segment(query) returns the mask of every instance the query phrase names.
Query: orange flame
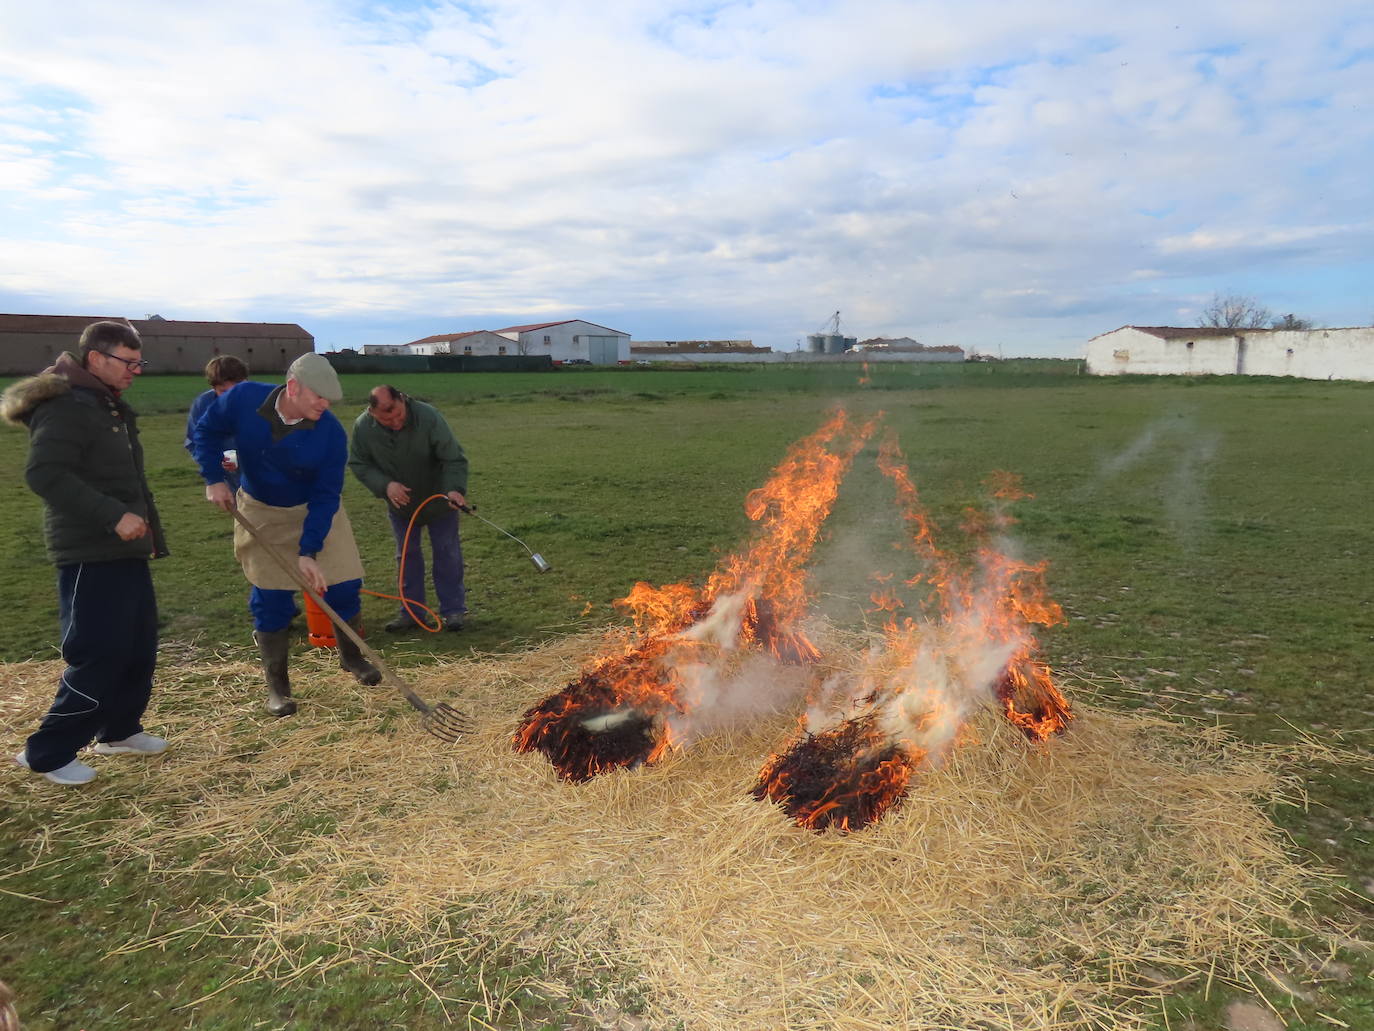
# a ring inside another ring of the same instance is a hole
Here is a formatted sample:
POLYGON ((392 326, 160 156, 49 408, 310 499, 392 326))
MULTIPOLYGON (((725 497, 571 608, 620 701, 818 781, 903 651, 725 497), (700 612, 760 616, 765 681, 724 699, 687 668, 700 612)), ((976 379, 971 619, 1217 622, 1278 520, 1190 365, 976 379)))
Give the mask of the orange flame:
POLYGON ((991 540, 992 534, 1015 523, 1004 504, 1032 497, 1014 474, 997 471, 986 481, 990 495, 1000 504, 989 511, 966 510, 962 528, 980 540, 977 575, 959 569, 954 559, 936 545, 934 527, 922 505, 895 438, 889 435, 880 448, 879 465, 896 486, 899 505, 912 535, 910 547, 926 565, 925 579, 935 587, 941 619, 965 637, 1011 646, 1013 651, 993 685, 1010 721, 1037 742, 1063 731, 1074 717, 1070 705, 1055 684, 1048 667, 1032 658, 1038 645, 1029 626, 1063 623, 1063 609, 1048 597, 1045 582, 1047 563, 1030 564, 1003 552, 991 540))
POLYGON ((1029 627, 1063 621, 1062 609, 1047 597, 1044 582, 1046 563, 1034 565, 1016 559, 992 544, 993 533, 1012 524, 1005 503, 1028 496, 1015 478, 1000 473, 989 486, 997 505, 988 513, 965 513, 964 528, 975 534, 981 545, 973 568, 965 568, 936 543, 936 529, 921 502, 895 438, 889 435, 879 449, 879 469, 892 481, 910 537, 905 544, 921 561, 921 573, 904 582, 907 587, 929 586, 924 620, 902 615, 906 608, 892 586, 872 592, 873 611, 887 613, 882 648, 871 653, 863 667, 835 685, 840 704, 816 708, 805 717, 800 733, 763 765, 753 794, 779 802, 796 824, 811 829, 856 830, 874 821, 903 798, 912 772, 957 745, 969 711, 980 698, 996 697, 1009 721, 1035 742, 1063 732, 1074 715, 1045 664, 1033 658, 1037 643, 1029 627))
POLYGON ((820 653, 799 627, 809 602, 804 568, 845 474, 875 428, 874 421, 854 423, 839 409, 815 432, 793 445, 765 484, 747 496, 744 511, 760 526, 750 547, 725 559, 700 590, 684 582, 657 588, 641 581, 615 605, 630 612, 635 627, 629 647, 595 660, 578 680, 526 712, 512 742, 517 751, 541 750, 567 780, 583 780, 607 769, 657 761, 674 743, 671 725, 691 713, 693 704, 675 670, 686 658, 711 660, 746 647, 761 648, 782 661, 799 664, 818 662, 820 653), (630 724, 649 728, 628 748, 619 731, 630 724))

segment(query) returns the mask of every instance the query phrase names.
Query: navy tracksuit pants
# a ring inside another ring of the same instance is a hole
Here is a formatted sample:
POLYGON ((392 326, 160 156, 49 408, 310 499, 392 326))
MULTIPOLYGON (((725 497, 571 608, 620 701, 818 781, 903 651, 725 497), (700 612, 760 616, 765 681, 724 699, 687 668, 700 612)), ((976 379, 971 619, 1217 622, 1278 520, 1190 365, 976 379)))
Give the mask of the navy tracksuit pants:
POLYGON ((78 751, 93 741, 120 741, 143 730, 141 719, 150 698, 157 651, 157 610, 149 562, 144 558, 58 566, 58 590, 62 656, 67 663, 52 706, 26 745, 26 757, 31 770, 45 773, 62 767, 75 758, 78 751))

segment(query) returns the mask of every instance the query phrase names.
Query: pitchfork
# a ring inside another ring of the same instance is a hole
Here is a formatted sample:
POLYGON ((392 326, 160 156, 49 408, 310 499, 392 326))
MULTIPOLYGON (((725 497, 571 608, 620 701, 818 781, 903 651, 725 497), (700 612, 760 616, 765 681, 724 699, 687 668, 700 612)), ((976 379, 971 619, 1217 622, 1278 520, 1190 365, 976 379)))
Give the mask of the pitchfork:
POLYGON ((297 568, 235 507, 230 509, 232 515, 267 553, 330 618, 337 630, 347 635, 382 676, 383 682, 399 691, 409 704, 421 714, 421 722, 427 732, 447 742, 455 742, 464 733, 473 729, 470 717, 445 703, 429 705, 395 674, 383 660, 347 622, 311 587, 297 568))

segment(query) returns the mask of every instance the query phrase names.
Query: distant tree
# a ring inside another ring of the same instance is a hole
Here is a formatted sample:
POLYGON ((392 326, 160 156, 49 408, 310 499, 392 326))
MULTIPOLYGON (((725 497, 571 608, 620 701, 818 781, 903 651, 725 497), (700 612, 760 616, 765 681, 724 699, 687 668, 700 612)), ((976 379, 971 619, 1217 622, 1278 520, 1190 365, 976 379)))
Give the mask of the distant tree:
POLYGON ((1222 295, 1217 293, 1203 309, 1198 321, 1198 326, 1233 329, 1264 329, 1271 320, 1271 312, 1251 297, 1240 295, 1222 295))
POLYGON ((1281 318, 1274 319, 1271 324, 1272 328, 1278 330, 1310 330, 1314 328, 1314 324, 1311 320, 1297 317, 1290 312, 1281 318))

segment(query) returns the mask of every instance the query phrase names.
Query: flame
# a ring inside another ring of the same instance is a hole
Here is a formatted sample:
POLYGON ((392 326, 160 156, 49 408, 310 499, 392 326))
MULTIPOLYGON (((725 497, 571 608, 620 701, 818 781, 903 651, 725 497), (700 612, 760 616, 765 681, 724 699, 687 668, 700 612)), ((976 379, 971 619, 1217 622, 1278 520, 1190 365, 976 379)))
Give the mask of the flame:
POLYGON ((804 569, 845 474, 875 429, 875 420, 854 423, 839 409, 817 431, 793 445, 764 485, 747 495, 744 511, 758 526, 751 545, 724 560, 699 589, 685 582, 656 587, 640 581, 616 605, 630 614, 634 628, 628 647, 595 660, 575 681, 526 712, 512 740, 517 752, 544 752, 564 779, 579 781, 614 768, 654 762, 686 739, 672 728, 690 720, 702 692, 689 689, 680 671, 695 664, 720 666, 741 649, 759 649, 788 664, 815 664, 821 654, 800 628, 809 600, 804 569), (616 733, 596 729, 609 714, 630 714, 610 726, 616 733), (633 723, 639 736, 627 742, 618 730, 633 723))
POLYGON ((1034 742, 1063 732, 1074 715, 1046 665, 1034 658, 1037 645, 1030 626, 1062 622, 1064 613, 1045 593, 1046 563, 1032 564, 1014 558, 996 536, 1015 522, 1005 506, 1028 495, 1013 476, 998 474, 988 485, 993 508, 965 512, 963 528, 979 545, 973 564, 962 564, 937 544, 937 530, 921 501, 894 436, 889 435, 879 448, 878 467, 892 482, 909 537, 904 544, 920 561, 921 571, 902 585, 927 589, 917 616, 912 616, 888 576, 874 576, 881 586, 871 593, 872 612, 885 615, 882 637, 860 668, 834 678, 804 717, 800 733, 763 765, 753 794, 776 801, 798 825, 811 829, 859 830, 902 801, 911 774, 922 765, 939 761, 960 739, 973 706, 995 699, 1008 720, 1034 742))
POLYGON ((870 384, 871 380, 869 373, 868 363, 864 360, 861 364, 861 375, 858 380, 858 385, 862 386, 870 384))
POLYGON ((1011 661, 997 680, 995 686, 996 695, 1003 704, 1007 719, 1033 741, 1044 741, 1057 734, 1063 733, 1070 721, 1075 718, 1067 700, 1054 683, 1051 672, 1045 664, 1025 656, 1018 656, 1011 661))
MULTIPOLYGON (((976 705, 993 701, 1032 742, 1062 733, 1074 716, 1046 664, 1038 660, 1032 626, 1062 622, 1064 613, 1045 591, 1045 567, 1015 558, 1005 540, 1012 502, 1029 497, 1015 477, 999 473, 987 485, 992 505, 964 512, 961 528, 978 545, 972 561, 960 561, 942 548, 895 439, 890 433, 879 450, 878 466, 893 484, 908 536, 903 545, 919 559, 920 572, 897 584, 892 573, 873 574, 872 610, 885 618, 880 639, 856 669, 835 674, 822 685, 793 740, 764 764, 752 793, 780 803, 797 824, 811 829, 861 830, 901 803, 913 774, 969 737, 967 717, 976 705), (922 590, 919 606, 911 610, 900 588, 922 590)), ((875 420, 855 424, 840 410, 813 434, 794 444, 763 486, 747 495, 744 511, 758 526, 750 546, 726 558, 702 585, 637 583, 617 604, 634 622, 625 645, 596 659, 571 683, 526 712, 512 740, 517 751, 541 751, 564 779, 579 783, 605 771, 655 762, 689 742, 693 721, 714 703, 709 689, 729 676, 734 657, 748 653, 799 666, 816 666, 822 655, 801 629, 809 598, 804 568, 850 466, 875 429, 875 420)))
POLYGON ((1049 598, 1045 582, 1048 563, 1031 564, 1014 557, 993 538, 1015 524, 1006 504, 1033 497, 1014 474, 998 471, 984 484, 996 504, 989 510, 967 509, 961 527, 979 543, 975 570, 964 570, 935 542, 936 529, 923 506, 895 438, 889 435, 880 447, 879 466, 896 487, 898 503, 911 534, 910 547, 924 564, 921 578, 933 587, 939 618, 962 638, 964 647, 973 649, 981 645, 1011 649, 1005 663, 998 671, 992 685, 1008 719, 1034 741, 1042 741, 1065 730, 1074 717, 1070 705, 1054 683, 1049 667, 1033 658, 1038 644, 1030 629, 1032 625, 1048 626, 1064 622, 1063 609, 1049 598))

